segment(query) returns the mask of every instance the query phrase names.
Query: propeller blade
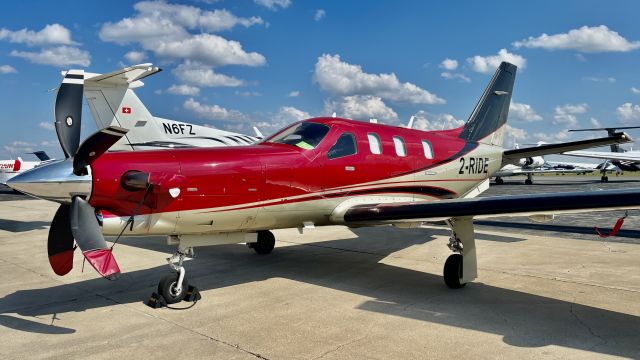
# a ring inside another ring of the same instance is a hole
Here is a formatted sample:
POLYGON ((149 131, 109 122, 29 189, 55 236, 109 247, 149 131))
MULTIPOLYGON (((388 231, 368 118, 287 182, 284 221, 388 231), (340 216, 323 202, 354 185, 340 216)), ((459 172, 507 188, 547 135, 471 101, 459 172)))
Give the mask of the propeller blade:
POLYGON ((104 277, 113 280, 119 276, 120 270, 111 250, 108 246, 105 240, 95 215, 95 210, 89 203, 77 195, 73 199, 70 211, 70 220, 71 230, 78 246, 82 251, 86 259, 94 268, 99 273, 104 277))
POLYGON ((49 262, 54 272, 58 275, 63 276, 70 272, 73 267, 74 239, 70 226, 70 205, 61 205, 58 209, 53 219, 49 232, 47 245, 48 249, 49 262))
POLYGON ((73 159, 73 173, 79 176, 87 174, 86 167, 91 164, 121 138, 126 135, 128 129, 115 126, 110 126, 96 132, 84 141, 77 150, 73 159))
POLYGON ((58 90, 55 105, 55 126, 58 138, 66 158, 72 157, 77 152, 80 140, 83 88, 84 86, 84 70, 69 70, 66 73, 61 85, 58 90))

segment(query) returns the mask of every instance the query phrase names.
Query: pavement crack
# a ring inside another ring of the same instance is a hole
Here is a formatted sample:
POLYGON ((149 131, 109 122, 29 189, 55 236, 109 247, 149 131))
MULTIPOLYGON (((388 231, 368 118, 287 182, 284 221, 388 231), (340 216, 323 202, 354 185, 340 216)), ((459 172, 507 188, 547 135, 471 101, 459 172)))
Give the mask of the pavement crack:
POLYGON ((569 310, 571 315, 575 318, 578 323, 582 326, 594 337, 600 340, 602 342, 598 344, 595 344, 587 350, 591 350, 599 346, 604 345, 608 343, 608 340, 605 339, 593 331, 593 329, 586 323, 580 318, 574 310, 575 302, 570 303, 570 308, 569 310))
POLYGON ((314 358, 314 360, 320 359, 332 353, 336 352, 345 347, 360 341, 366 339, 368 335, 367 335, 360 337, 345 343, 339 345, 332 349, 325 352, 319 356, 314 358))

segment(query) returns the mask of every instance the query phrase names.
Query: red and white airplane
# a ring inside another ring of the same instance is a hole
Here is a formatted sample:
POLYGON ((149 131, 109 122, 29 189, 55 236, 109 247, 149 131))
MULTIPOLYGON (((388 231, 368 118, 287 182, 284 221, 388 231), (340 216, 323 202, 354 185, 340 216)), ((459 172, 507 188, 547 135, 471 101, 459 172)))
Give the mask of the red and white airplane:
POLYGON ((0 184, 6 185, 7 181, 12 178, 23 172, 30 170, 42 164, 47 162, 52 161, 48 155, 43 151, 37 151, 32 153, 37 157, 38 157, 39 161, 24 161, 20 156, 13 160, 0 160, 0 184))
POLYGON ((580 211, 640 207, 640 190, 630 190, 472 198, 488 188, 489 177, 505 164, 526 157, 629 141, 627 134, 620 133, 604 138, 506 151, 501 147, 517 66, 502 62, 465 126, 456 129, 430 132, 337 118, 315 118, 296 123, 255 145, 241 147, 176 149, 127 152, 105 152, 127 133, 126 128, 110 127, 100 130, 81 144, 68 142, 63 145, 71 156, 65 160, 35 169, 12 179, 8 184, 15 189, 41 198, 61 202, 49 231, 48 250, 51 267, 59 276, 68 273, 73 265, 74 240, 92 266, 103 276, 112 279, 120 273, 112 251, 102 235, 125 236, 164 235, 179 248, 169 263, 175 271, 161 280, 157 290, 169 303, 178 302, 185 296, 187 285, 183 260, 198 246, 247 242, 259 254, 271 253, 275 239, 270 229, 332 225, 362 226, 388 224, 406 226, 428 220, 446 220, 453 230, 449 245, 453 252, 444 265, 444 281, 450 288, 459 288, 475 278, 477 273, 473 218, 509 214, 546 214, 561 211, 580 211))

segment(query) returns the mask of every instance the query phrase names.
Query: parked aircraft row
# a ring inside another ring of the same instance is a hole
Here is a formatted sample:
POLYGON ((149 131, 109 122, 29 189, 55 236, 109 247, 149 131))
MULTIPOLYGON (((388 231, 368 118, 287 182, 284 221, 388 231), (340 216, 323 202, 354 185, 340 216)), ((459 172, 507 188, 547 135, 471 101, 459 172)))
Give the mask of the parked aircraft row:
MULTIPOLYGON (((178 249, 170 261, 172 272, 160 281, 157 291, 171 304, 185 297, 188 282, 182 260, 193 254, 193 247, 245 242, 259 254, 269 254, 275 246, 271 229, 330 225, 363 226, 393 224, 404 227, 428 221, 445 220, 452 230, 449 246, 453 253, 444 264, 444 281, 450 288, 459 288, 475 278, 477 273, 473 218, 511 214, 528 215, 640 207, 640 189, 602 191, 594 193, 564 193, 474 198, 488 188, 489 178, 505 165, 518 163, 521 159, 631 141, 627 134, 618 133, 602 138, 504 151, 502 145, 517 67, 508 63, 501 63, 466 123, 459 128, 439 131, 426 131, 339 118, 314 118, 295 123, 256 144, 239 147, 193 147, 159 144, 153 138, 133 139, 136 126, 163 131, 132 91, 144 77, 159 71, 147 64, 104 75, 68 71, 56 96, 55 125, 66 159, 41 166, 17 176, 8 182, 10 187, 34 196, 60 203, 49 232, 48 249, 50 263, 56 274, 63 275, 72 270, 75 243, 89 263, 104 277, 115 280, 121 272, 104 235, 123 236, 165 235, 178 249), (96 98, 89 101, 91 112, 106 126, 79 144, 82 93, 96 98), (163 148, 159 150, 135 151, 148 148, 163 148)), ((170 136, 177 143, 210 140, 208 136, 180 132, 170 136)))

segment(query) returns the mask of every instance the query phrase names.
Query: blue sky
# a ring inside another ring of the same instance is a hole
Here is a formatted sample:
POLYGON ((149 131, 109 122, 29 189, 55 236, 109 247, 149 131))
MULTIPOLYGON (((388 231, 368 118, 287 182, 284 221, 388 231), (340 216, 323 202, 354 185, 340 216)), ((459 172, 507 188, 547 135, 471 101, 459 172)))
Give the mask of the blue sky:
MULTIPOLYGON (((433 129, 456 126, 466 119, 500 60, 510 60, 520 66, 509 122, 509 143, 550 142, 574 140, 585 134, 571 135, 565 129, 620 125, 640 125, 640 30, 633 15, 640 13, 640 3, 626 1, 488 2, 243 0, 195 1, 166 2, 104 1, 46 1, 2 2, 0 14, 0 105, 3 109, 0 137, 0 159, 40 149, 62 156, 52 126, 55 89, 61 81, 60 70, 74 68, 103 73, 136 63, 151 62, 165 70, 145 80, 145 86, 136 91, 154 115, 248 133, 255 123, 267 134, 299 118, 332 114, 366 120, 373 116, 386 123, 406 123, 411 115, 417 115, 416 128, 433 129)), ((86 105, 83 114, 86 133, 96 130, 86 105)), ((631 135, 640 138, 640 131, 630 131, 631 135)))

